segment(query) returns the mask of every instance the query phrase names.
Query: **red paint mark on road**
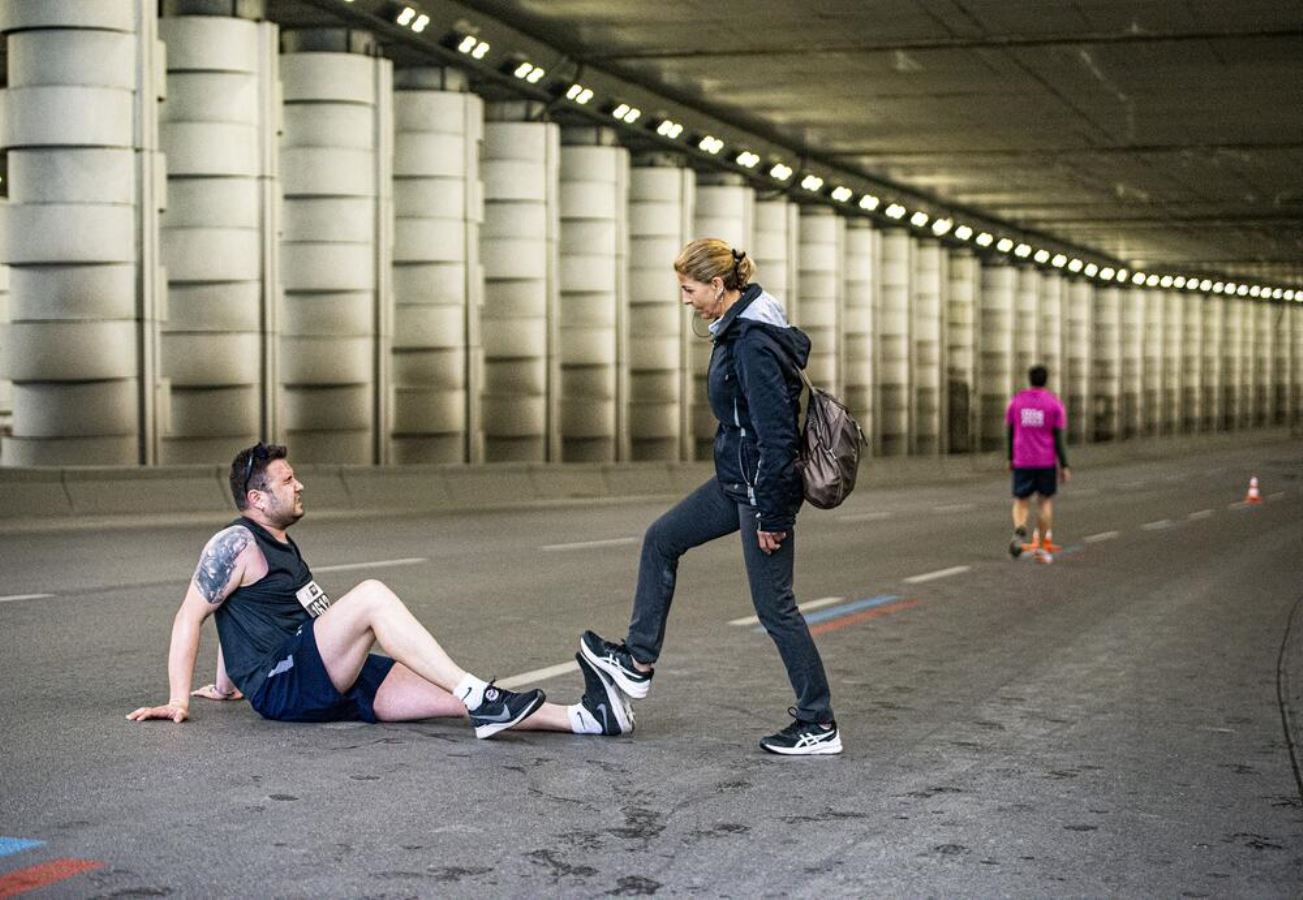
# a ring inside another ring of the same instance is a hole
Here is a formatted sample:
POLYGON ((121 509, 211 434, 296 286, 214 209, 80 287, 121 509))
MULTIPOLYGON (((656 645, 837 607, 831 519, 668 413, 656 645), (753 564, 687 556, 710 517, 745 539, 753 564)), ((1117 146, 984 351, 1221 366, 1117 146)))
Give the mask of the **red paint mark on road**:
POLYGON ((49 861, 0 875, 0 900, 16 896, 75 876, 88 871, 103 868, 104 864, 96 861, 65 858, 49 861))
POLYGON ((817 636, 865 621, 881 617, 919 605, 922 601, 918 599, 907 599, 886 605, 870 609, 817 624, 810 628, 810 633, 817 636))

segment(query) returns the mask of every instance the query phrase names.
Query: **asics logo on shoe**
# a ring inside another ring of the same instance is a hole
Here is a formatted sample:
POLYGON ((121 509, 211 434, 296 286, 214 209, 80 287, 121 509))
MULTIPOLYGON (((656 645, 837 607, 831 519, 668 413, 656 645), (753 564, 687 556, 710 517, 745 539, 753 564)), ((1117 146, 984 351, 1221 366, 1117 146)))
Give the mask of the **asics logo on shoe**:
POLYGON ((831 730, 822 734, 808 733, 802 736, 797 742, 795 746, 800 747, 811 746, 826 742, 836 733, 831 730))

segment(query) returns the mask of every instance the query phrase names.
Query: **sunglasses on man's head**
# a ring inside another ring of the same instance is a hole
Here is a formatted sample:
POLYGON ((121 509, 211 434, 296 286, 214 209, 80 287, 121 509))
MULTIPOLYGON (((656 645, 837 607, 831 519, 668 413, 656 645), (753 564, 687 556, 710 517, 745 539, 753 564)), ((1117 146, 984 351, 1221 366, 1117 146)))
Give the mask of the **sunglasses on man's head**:
POLYGON ((269 450, 265 444, 261 442, 250 450, 247 458, 243 482, 243 493, 247 493, 249 489, 249 484, 253 473, 256 460, 265 460, 269 458, 270 454, 269 450))

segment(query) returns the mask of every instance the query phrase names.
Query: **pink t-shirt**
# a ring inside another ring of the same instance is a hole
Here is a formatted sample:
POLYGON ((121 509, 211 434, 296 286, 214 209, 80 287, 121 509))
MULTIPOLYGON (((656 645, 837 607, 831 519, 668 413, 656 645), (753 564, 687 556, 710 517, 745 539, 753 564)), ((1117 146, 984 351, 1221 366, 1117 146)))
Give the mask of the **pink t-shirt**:
POLYGON ((1057 457, 1054 444, 1053 429, 1064 429, 1066 421, 1064 409, 1058 398, 1046 388, 1029 388, 1016 393, 1006 410, 1006 424, 1013 426, 1013 467, 1018 468, 1051 468, 1057 465, 1057 457))

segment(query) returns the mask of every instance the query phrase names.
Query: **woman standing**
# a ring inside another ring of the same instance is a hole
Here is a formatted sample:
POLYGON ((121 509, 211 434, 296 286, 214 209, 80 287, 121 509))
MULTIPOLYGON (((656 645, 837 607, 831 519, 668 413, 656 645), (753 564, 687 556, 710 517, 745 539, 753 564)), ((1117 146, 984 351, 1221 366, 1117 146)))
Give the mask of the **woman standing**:
POLYGON ((764 750, 785 755, 836 754, 843 749, 831 709, 829 688, 820 657, 794 596, 795 517, 802 501, 801 477, 796 468, 801 378, 810 351, 809 337, 788 323, 780 303, 751 280, 755 267, 751 259, 719 239, 699 239, 685 246, 674 263, 684 304, 712 323, 713 345, 707 380, 710 405, 719 424, 714 441, 715 476, 658 519, 644 537, 630 629, 625 643, 611 643, 586 630, 581 639, 581 653, 633 699, 646 697, 661 650, 680 557, 691 548, 739 530, 751 594, 758 618, 777 646, 797 698, 792 725, 759 741, 764 750))

